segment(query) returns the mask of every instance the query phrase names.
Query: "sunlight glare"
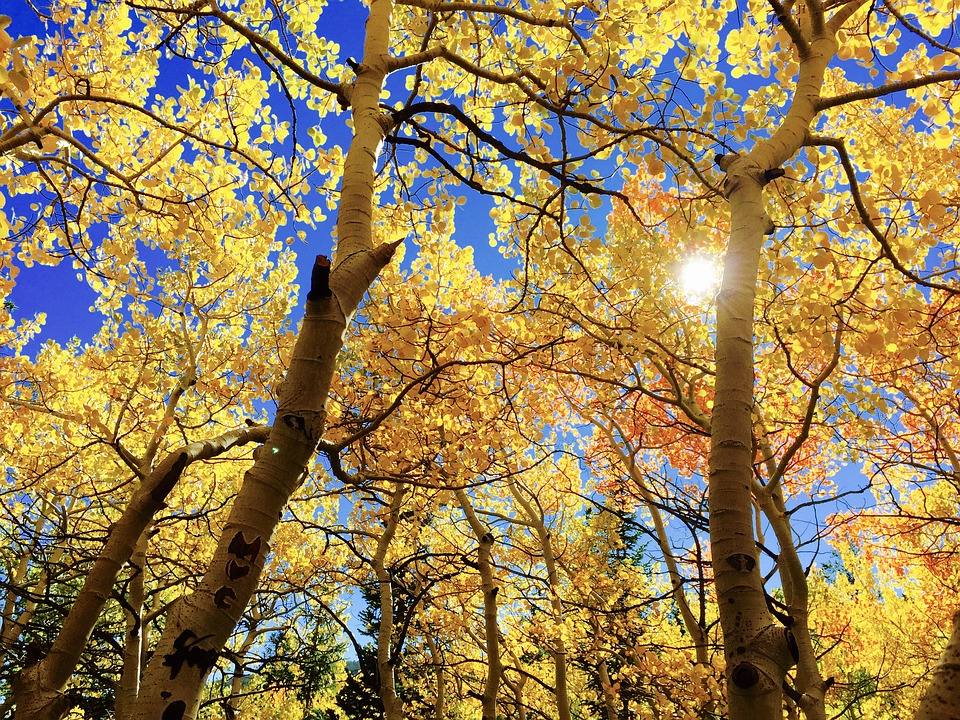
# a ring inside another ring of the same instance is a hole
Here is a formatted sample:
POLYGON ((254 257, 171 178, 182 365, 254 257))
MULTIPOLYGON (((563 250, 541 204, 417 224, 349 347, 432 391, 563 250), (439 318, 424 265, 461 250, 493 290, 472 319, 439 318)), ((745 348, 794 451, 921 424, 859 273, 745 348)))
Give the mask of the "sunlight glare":
POLYGON ((700 256, 695 256, 686 261, 680 268, 679 283, 684 299, 688 302, 694 304, 703 304, 712 299, 718 290, 721 277, 721 268, 716 260, 708 257, 700 256))

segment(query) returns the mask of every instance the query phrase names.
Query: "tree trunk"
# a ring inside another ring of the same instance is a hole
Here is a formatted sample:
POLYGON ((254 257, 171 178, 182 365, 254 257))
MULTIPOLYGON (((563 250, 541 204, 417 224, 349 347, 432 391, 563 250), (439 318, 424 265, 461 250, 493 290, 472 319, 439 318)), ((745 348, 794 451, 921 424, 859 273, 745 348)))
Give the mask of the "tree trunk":
POLYGON ((604 706, 607 720, 618 720, 616 701, 617 694, 612 685, 605 659, 601 659, 598 663, 598 674, 601 685, 604 702, 604 706))
POLYGON ((481 580, 484 614, 485 646, 487 658, 487 672, 482 699, 482 720, 497 720, 497 706, 502 667, 499 646, 499 631, 497 601, 498 588, 495 583, 492 562, 493 535, 477 516, 464 489, 456 489, 455 494, 478 542, 478 552, 477 567, 481 580))
POLYGON ((345 162, 337 225, 338 237, 337 262, 327 276, 324 261, 318 258, 303 320, 286 377, 280 389, 278 410, 268 441, 245 476, 205 576, 194 594, 185 597, 171 615, 145 674, 137 710, 138 718, 176 720, 196 717, 202 687, 226 641, 233 632, 257 586, 273 534, 290 497, 302 483, 325 428, 325 405, 347 325, 373 281, 391 258, 398 243, 372 246, 372 201, 376 160, 390 122, 378 106, 388 68, 392 0, 371 0, 364 51, 354 85, 344 90, 353 110, 354 135, 345 162))
POLYGON ((139 536, 130 564, 134 570, 128 584, 126 602, 124 609, 127 631, 124 646, 123 662, 119 687, 117 692, 114 715, 116 720, 129 720, 139 691, 144 643, 143 627, 145 590, 144 585, 150 524, 139 536))
POLYGON ((377 661, 379 680, 379 692, 384 710, 385 720, 403 720, 403 703, 397 693, 392 650, 392 641, 394 626, 392 581, 385 562, 390 543, 395 535, 399 523, 400 511, 408 488, 398 483, 394 488, 387 521, 383 532, 378 541, 377 549, 371 562, 377 579, 380 602, 380 622, 377 635, 377 661))
POLYGON ((507 650, 512 661, 511 668, 516 671, 517 678, 515 681, 510 679, 505 671, 501 677, 503 682, 511 692, 513 696, 514 712, 510 717, 514 717, 518 720, 526 720, 527 715, 524 697, 524 688, 527 681, 528 677, 524 669, 524 664, 516 655, 514 651, 507 646, 507 650))
POLYGON ((232 655, 234 667, 231 680, 231 693, 225 703, 225 720, 234 720, 240 712, 241 708, 240 703, 243 690, 244 668, 244 661, 247 653, 260 635, 259 624, 263 616, 255 605, 251 614, 249 629, 237 649, 232 655))
POLYGON ((644 507, 651 515, 659 548, 666 564, 671 584, 672 595, 678 609, 685 628, 693 641, 698 665, 709 665, 709 653, 707 632, 693 612, 683 589, 683 580, 660 509, 642 473, 635 462, 635 451, 631 447, 629 455, 617 440, 612 428, 595 418, 591 418, 592 422, 603 432, 614 452, 626 468, 639 494, 644 507))
MULTIPOLYGON (((2 624, 0 624, 0 651, 11 652, 35 612, 36 602, 32 599, 27 600, 23 611, 18 616, 16 604, 18 593, 13 590, 24 585, 26 580, 31 558, 38 547, 47 515, 48 503, 43 499, 42 508, 35 523, 30 544, 24 547, 18 560, 16 570, 8 575, 9 588, 7 592, 2 613, 2 624)), ((48 575, 46 570, 42 570, 36 583, 28 595, 35 597, 42 595, 45 591, 48 575)))
POLYGON ((559 577, 550 533, 547 529, 542 514, 534 509, 532 505, 522 494, 514 481, 509 481, 509 487, 512 495, 521 507, 528 522, 536 531, 547 572, 547 579, 551 608, 558 632, 553 641, 552 655, 554 660, 555 684, 559 720, 571 720, 569 695, 567 684, 567 648, 561 629, 563 625, 563 607, 561 602, 559 577))
POLYGON ((779 548, 779 573, 789 616, 792 622, 790 628, 796 641, 797 655, 796 690, 800 697, 797 703, 803 711, 806 720, 826 720, 825 696, 828 685, 824 682, 817 663, 817 656, 809 623, 809 596, 805 573, 794 542, 794 538, 782 493, 778 486, 767 486, 758 496, 758 501, 776 536, 779 548))
POLYGON ((730 720, 782 720, 781 686, 791 662, 789 629, 775 626, 767 610, 753 528, 752 484, 753 442, 751 410, 754 404, 753 310, 761 244, 769 221, 764 213, 760 181, 744 168, 747 162, 736 156, 724 168, 735 191, 729 196, 732 218, 732 230, 717 307, 716 387, 711 433, 709 492, 710 539, 725 655, 730 720))
POLYGON ((216 456, 235 446, 267 439, 268 428, 254 427, 231 431, 213 439, 184 446, 168 455, 142 482, 118 521, 112 527, 108 538, 90 571, 51 648, 42 661, 23 669, 13 685, 13 694, 16 700, 16 720, 48 720, 59 717, 69 709, 63 701, 63 692, 76 667, 103 608, 110 595, 118 575, 135 550, 137 541, 160 509, 185 468, 192 462, 216 456))
POLYGON ((782 685, 787 672, 797 659, 797 644, 790 629, 776 624, 767 609, 753 530, 753 450, 754 364, 753 337, 754 304, 762 244, 773 225, 764 208, 763 186, 768 182, 767 171, 777 168, 799 151, 814 118, 826 67, 838 48, 833 34, 855 8, 856 2, 838 11, 829 23, 804 23, 805 49, 800 58, 800 73, 796 93, 784 121, 770 139, 758 143, 749 153, 728 155, 719 159, 720 168, 725 172, 724 191, 731 211, 731 232, 717 304, 716 383, 711 432, 709 495, 711 549, 724 648, 730 720, 783 720, 782 685), (809 29, 820 24, 819 33, 809 29))
POLYGON ((960 720, 960 609, 953 616, 951 635, 938 663, 934 669, 928 686, 924 694, 914 720, 960 720))
POLYGON ((436 677, 436 698, 434 704, 434 720, 445 720, 445 710, 446 688, 445 675, 443 665, 443 661, 436 643, 430 635, 426 634, 424 639, 429 650, 436 677))

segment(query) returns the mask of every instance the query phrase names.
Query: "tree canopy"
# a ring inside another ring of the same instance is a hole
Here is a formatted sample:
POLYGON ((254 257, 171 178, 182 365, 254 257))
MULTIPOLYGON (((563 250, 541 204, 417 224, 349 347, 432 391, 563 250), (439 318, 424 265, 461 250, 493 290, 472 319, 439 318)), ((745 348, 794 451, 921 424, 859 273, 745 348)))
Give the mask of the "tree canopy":
POLYGON ((291 0, 26 0, 0 21, 0 436, 3 471, 0 705, 7 718, 506 718, 957 719, 960 706, 960 274, 960 170, 954 117, 960 109, 960 11, 947 0, 541 1, 382 0, 298 3, 291 0), (47 316, 17 306, 38 265, 59 269, 46 303, 93 296, 88 320, 70 341, 48 336, 47 316))

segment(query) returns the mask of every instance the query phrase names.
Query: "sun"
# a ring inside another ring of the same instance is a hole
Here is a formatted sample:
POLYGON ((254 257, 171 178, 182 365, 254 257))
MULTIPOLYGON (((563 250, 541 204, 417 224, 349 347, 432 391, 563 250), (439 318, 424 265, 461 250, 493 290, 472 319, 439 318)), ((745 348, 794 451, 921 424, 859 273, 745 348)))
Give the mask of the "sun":
POLYGON ((709 257, 701 256, 694 256, 684 262, 680 267, 678 280, 680 289, 685 300, 692 304, 704 304, 713 298, 719 288, 721 276, 721 269, 717 260, 709 257))

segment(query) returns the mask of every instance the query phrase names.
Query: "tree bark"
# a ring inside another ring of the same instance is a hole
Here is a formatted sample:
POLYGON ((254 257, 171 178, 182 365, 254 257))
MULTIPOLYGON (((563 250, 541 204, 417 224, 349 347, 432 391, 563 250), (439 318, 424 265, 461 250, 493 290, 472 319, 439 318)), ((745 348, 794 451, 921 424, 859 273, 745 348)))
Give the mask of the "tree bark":
POLYGON ((234 667, 231 680, 231 693, 225 703, 225 720, 234 720, 241 711, 241 698, 243 691, 244 668, 243 664, 247 653, 254 644, 260 634, 259 624, 262 619, 262 615, 255 604, 250 616, 250 624, 247 631, 239 645, 232 655, 234 667))
POLYGON ((434 720, 445 720, 446 681, 442 658, 436 643, 430 635, 426 634, 424 638, 430 654, 435 673, 435 680, 436 696, 434 704, 434 720))
POLYGON ((914 720, 960 720, 960 609, 953 615, 952 626, 952 633, 937 665, 934 669, 928 686, 923 696, 914 720))
POLYGON ((502 665, 499 647, 499 631, 497 601, 498 588, 495 583, 492 561, 493 534, 478 518, 464 489, 456 489, 455 494, 473 532, 478 541, 478 551, 477 568, 480 575, 484 614, 485 646, 487 657, 487 671, 482 700, 482 720, 496 720, 499 689, 502 673, 502 665))
POLYGON ((775 625, 767 610, 753 528, 752 482, 753 450, 752 422, 754 367, 753 344, 753 313, 761 244, 769 221, 763 208, 761 182, 743 158, 734 156, 723 168, 733 189, 728 198, 731 207, 732 229, 717 306, 716 384, 711 433, 709 492, 709 519, 712 557, 726 661, 728 700, 731 720, 782 720, 781 685, 792 662, 789 647, 789 630, 775 625))
POLYGON ((290 497, 303 481, 325 428, 325 404, 343 342, 343 334, 367 290, 394 253, 397 243, 372 246, 372 202, 376 160, 390 122, 379 107, 384 80, 388 70, 392 0, 371 0, 363 58, 353 87, 343 90, 353 110, 354 134, 345 162, 337 227, 339 241, 335 263, 328 276, 317 272, 306 303, 306 309, 287 375, 280 389, 278 411, 268 440, 245 477, 205 576, 194 594, 184 597, 170 617, 146 672, 136 715, 145 719, 178 720, 195 717, 203 684, 256 589, 276 526, 290 497))
POLYGON ((144 579, 146 568, 150 524, 142 533, 136 544, 134 553, 130 561, 134 573, 128 582, 126 603, 124 610, 127 629, 120 682, 116 697, 114 716, 116 720, 129 720, 139 691, 144 643, 143 621, 144 613, 145 588, 144 579))
POLYGON ((385 720, 403 720, 403 703, 397 692, 392 651, 392 641, 394 625, 392 581, 385 563, 390 543, 394 537, 399 524, 400 510, 407 492, 407 487, 399 483, 395 485, 386 524, 377 544, 377 549, 372 559, 373 568, 377 579, 380 602, 380 621, 377 637, 377 662, 379 677, 379 692, 384 710, 385 720))
POLYGON ((803 34, 806 47, 800 56, 800 72, 796 93, 782 124, 768 140, 762 141, 747 153, 722 156, 718 161, 726 176, 723 187, 731 211, 731 232, 717 304, 716 383, 711 432, 709 495, 711 549, 725 656, 730 720, 783 720, 782 686, 788 669, 797 661, 797 646, 791 630, 774 622, 767 608, 753 529, 753 461, 754 307, 761 249, 772 222, 765 212, 763 191, 768 171, 778 168, 800 149, 816 114, 826 66, 837 50, 836 31, 860 3, 851 3, 837 12, 829 23, 804 23, 803 34))
POLYGON ((501 678, 503 682, 511 692, 513 696, 514 711, 508 717, 514 717, 518 720, 526 720, 527 716, 527 708, 524 698, 524 690, 528 677, 523 667, 524 663, 518 658, 513 650, 507 646, 507 652, 509 653, 512 663, 509 667, 515 671, 517 676, 517 680, 511 680, 506 672, 502 674, 501 678))
MULTIPOLYGON (((0 650, 8 651, 12 649, 34 617, 37 606, 36 598, 45 595, 50 581, 50 568, 59 564, 65 551, 65 544, 58 542, 40 572, 36 582, 30 590, 28 598, 24 603, 23 611, 16 617, 16 592, 8 591, 4 609, 2 632, 0 636, 0 650)), ((10 584, 12 588, 21 585, 26 577, 29 567, 32 553, 36 551, 48 513, 52 508, 47 501, 43 499, 41 512, 35 524, 31 550, 23 553, 19 559, 17 569, 10 584)), ((65 517, 69 517, 72 499, 67 504, 64 513, 65 517)))
POLYGON ((138 540, 164 503, 185 468, 192 462, 217 456, 235 446, 265 440, 269 428, 256 427, 234 430, 207 441, 187 445, 170 454, 144 479, 119 520, 115 523, 103 548, 89 573, 49 652, 39 663, 25 667, 13 685, 13 693, 16 700, 16 720, 46 720, 59 717, 69 709, 65 704, 63 692, 76 667, 119 573, 134 552, 138 540))
POLYGON ((515 482, 511 480, 509 486, 511 493, 522 509, 530 526, 536 531, 547 572, 547 581, 552 613, 558 630, 551 651, 554 660, 555 686, 559 720, 571 720, 567 667, 567 647, 562 633, 563 615, 563 608, 560 595, 560 585, 555 556, 553 551, 551 534, 547 529, 542 514, 534 509, 532 505, 521 493, 515 482))
POLYGON ((635 452, 631 447, 629 455, 617 440, 612 428, 595 418, 591 421, 603 432, 614 452, 626 468, 640 496, 642 503, 651 516, 653 523, 659 548, 666 564, 671 584, 672 594, 685 628, 693 641, 698 665, 709 665, 709 640, 705 629, 694 614, 683 588, 683 580, 660 509, 649 489, 646 480, 634 460, 635 452))
POLYGON ((826 720, 825 698, 828 687, 820 672, 809 622, 809 596, 805 573, 795 545, 793 533, 781 490, 778 486, 765 488, 758 495, 758 501, 776 536, 779 549, 779 572, 789 617, 791 621, 790 629, 794 636, 797 652, 796 690, 800 697, 797 703, 803 711, 806 720, 826 720))

